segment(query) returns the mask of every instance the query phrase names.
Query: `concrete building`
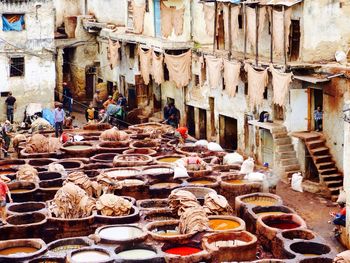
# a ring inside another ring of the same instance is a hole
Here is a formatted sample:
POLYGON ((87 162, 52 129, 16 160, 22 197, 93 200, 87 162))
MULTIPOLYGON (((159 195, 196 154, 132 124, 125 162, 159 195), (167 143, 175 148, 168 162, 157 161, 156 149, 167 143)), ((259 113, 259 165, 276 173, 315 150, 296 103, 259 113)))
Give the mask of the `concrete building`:
POLYGON ((53 2, 50 0, 33 1, 35 0, 17 1, 6 0, 1 2, 0 9, 0 15, 1 17, 0 26, 0 103, 2 106, 0 110, 0 119, 4 120, 6 117, 5 99, 9 91, 17 98, 15 114, 15 121, 22 121, 26 105, 31 102, 34 103, 40 103, 45 107, 52 107, 54 102, 55 76, 55 58, 54 54, 55 50, 54 39, 54 18, 55 16, 53 2))

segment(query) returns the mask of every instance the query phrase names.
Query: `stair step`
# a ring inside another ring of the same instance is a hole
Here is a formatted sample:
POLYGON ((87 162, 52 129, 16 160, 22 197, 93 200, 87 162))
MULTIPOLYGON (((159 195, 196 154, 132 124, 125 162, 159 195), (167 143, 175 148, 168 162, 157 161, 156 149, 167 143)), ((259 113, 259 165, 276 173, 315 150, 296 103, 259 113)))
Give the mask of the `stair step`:
POLYGON ((290 165, 299 164, 297 159, 295 158, 289 158, 285 159, 281 159, 281 162, 282 166, 290 165))
POLYGON ((305 140, 305 142, 308 142, 317 140, 321 138, 322 137, 318 134, 310 134, 305 140))
POLYGON ((282 145, 291 144, 291 139, 288 137, 284 137, 286 138, 282 138, 274 139, 275 144, 278 145, 282 145))
POLYGON ((318 156, 323 155, 325 155, 329 153, 329 148, 327 147, 322 147, 318 148, 312 149, 310 151, 312 155, 318 156))
POLYGON ((292 165, 288 165, 283 167, 284 171, 286 172, 300 170, 300 165, 298 164, 294 164, 292 165))
POLYGON ((343 180, 337 180, 333 181, 325 181, 325 184, 328 185, 326 186, 330 188, 332 187, 336 187, 343 186, 343 180))
POLYGON ((275 127, 271 129, 271 132, 274 133, 287 133, 287 130, 285 126, 281 126, 279 127, 275 127))
POLYGON ((322 155, 320 156, 316 156, 314 157, 314 161, 316 164, 326 162, 331 162, 332 160, 332 155, 322 155))
POLYGON ((336 202, 338 198, 338 195, 331 195, 331 200, 332 202, 336 202))
POLYGON ((325 162, 316 164, 316 165, 319 171, 320 170, 325 169, 336 168, 335 163, 334 161, 330 162, 325 162))
POLYGON ((320 175, 328 175, 332 174, 337 173, 338 169, 337 171, 337 168, 328 168, 330 169, 326 169, 318 170, 318 171, 320 175))
POLYGON ((329 187, 328 189, 331 191, 332 195, 335 194, 339 194, 340 190, 342 190, 343 187, 341 186, 337 186, 339 187, 329 187))
POLYGON ((309 149, 312 149, 321 147, 325 146, 325 144, 326 140, 324 139, 319 139, 321 140, 317 140, 306 142, 306 143, 309 149))
POLYGON ((279 158, 282 159, 296 158, 296 155, 295 151, 287 151, 285 152, 281 152, 277 154, 279 154, 279 158))
POLYGON ((295 170, 293 171, 287 171, 285 172, 287 176, 287 178, 291 178, 294 173, 302 172, 299 170, 295 170))
POLYGON ((273 139, 275 140, 281 138, 289 137, 287 132, 278 132, 276 133, 272 133, 273 139))
POLYGON ((337 180, 343 180, 343 178, 342 174, 338 173, 332 173, 334 174, 322 175, 322 174, 320 175, 323 181, 326 182, 330 180, 330 181, 337 180))
POLYGON ((277 145, 277 151, 280 152, 290 151, 294 150, 293 145, 291 144, 288 144, 284 145, 277 145))

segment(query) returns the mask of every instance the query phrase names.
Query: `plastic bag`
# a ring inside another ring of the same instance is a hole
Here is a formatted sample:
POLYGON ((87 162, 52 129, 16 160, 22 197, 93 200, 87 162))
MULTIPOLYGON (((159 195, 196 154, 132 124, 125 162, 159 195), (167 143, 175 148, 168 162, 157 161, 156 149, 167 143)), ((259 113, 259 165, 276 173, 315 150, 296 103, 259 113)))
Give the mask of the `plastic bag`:
POLYGON ((213 142, 209 142, 211 143, 208 143, 208 147, 207 147, 209 151, 218 152, 224 151, 222 147, 218 144, 213 142))
POLYGON ((339 204, 340 203, 346 203, 346 194, 344 190, 340 190, 340 193, 336 202, 339 204))
POLYGON ((196 146, 200 146, 203 147, 208 148, 208 144, 209 144, 207 140, 198 140, 197 143, 196 141, 194 145, 196 146))
POLYGON ((254 165, 255 167, 254 160, 254 159, 250 157, 248 159, 243 162, 241 167, 240 174, 249 174, 253 172, 254 170, 254 165))
POLYGON ((244 161, 243 156, 242 156, 239 154, 235 152, 233 153, 229 153, 224 156, 223 160, 223 164, 226 165, 230 165, 234 164, 241 163, 244 161))
POLYGON ((292 176, 291 186, 294 191, 303 192, 302 186, 302 182, 303 178, 301 174, 302 173, 294 173, 292 176))
POLYGON ((179 166, 177 167, 175 167, 174 170, 174 179, 183 178, 189 178, 189 176, 187 172, 186 168, 179 166))

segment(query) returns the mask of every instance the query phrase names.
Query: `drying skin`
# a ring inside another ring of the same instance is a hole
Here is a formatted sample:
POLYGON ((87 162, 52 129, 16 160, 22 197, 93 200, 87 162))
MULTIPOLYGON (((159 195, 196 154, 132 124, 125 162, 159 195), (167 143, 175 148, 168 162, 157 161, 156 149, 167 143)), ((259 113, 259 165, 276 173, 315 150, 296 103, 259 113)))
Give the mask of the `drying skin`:
POLYGON ((162 84, 164 81, 164 69, 163 62, 164 58, 162 53, 158 57, 157 55, 153 50, 152 52, 152 73, 155 83, 160 84, 162 84))
POLYGON ((113 42, 110 38, 108 41, 109 44, 108 49, 108 58, 110 65, 112 69, 116 66, 119 65, 119 48, 121 47, 119 43, 119 41, 113 42))
POLYGON ((27 139, 25 135, 23 134, 16 134, 14 138, 13 139, 13 147, 16 151, 18 154, 19 150, 19 144, 22 142, 26 142, 27 139))
POLYGON ((221 71, 222 73, 223 65, 223 60, 222 58, 218 58, 211 56, 206 56, 205 59, 206 59, 207 71, 207 76, 210 88, 215 89, 218 87, 222 78, 221 71))
POLYGON ((262 71, 256 71, 250 64, 246 63, 245 65, 245 69, 248 74, 248 88, 249 106, 254 109, 254 106, 258 106, 262 104, 263 100, 263 95, 264 91, 267 86, 268 82, 268 76, 267 69, 266 69, 262 71))
MULTIPOLYGON (((256 15, 255 8, 246 7, 247 23, 247 39, 250 44, 251 44, 252 48, 255 48, 256 42, 256 32, 257 34, 256 27, 257 22, 256 19, 256 15)), ((264 7, 260 7, 259 10, 259 23, 258 32, 260 36, 264 28, 266 15, 266 8, 264 7)))
POLYGON ((291 73, 282 73, 278 71, 271 65, 269 66, 270 70, 272 74, 272 78, 273 94, 273 102, 278 105, 282 107, 285 105, 286 98, 288 94, 289 88, 290 83, 292 82, 292 78, 293 74, 291 73))
POLYGON ((197 206, 188 208, 183 212, 180 218, 179 231, 182 234, 193 234, 199 232, 205 231, 209 229, 209 221, 206 213, 203 207, 202 207, 198 205, 197 206))
POLYGON ((205 196, 204 207, 205 212, 209 215, 231 215, 233 214, 233 210, 224 196, 220 195, 218 195, 215 193, 210 193, 205 196))
POLYGON ((214 35, 214 29, 213 24, 214 26, 215 12, 215 8, 213 5, 209 5, 203 4, 203 9, 205 21, 206 27, 206 31, 208 35, 213 37, 214 35))
POLYGON ((120 216, 129 215, 131 210, 132 204, 127 200, 121 197, 116 196, 112 194, 105 194, 101 196, 100 197, 96 203, 96 207, 101 213, 101 215, 106 216, 120 216))
POLYGON ((129 140, 130 137, 129 136, 126 132, 118 130, 116 127, 114 127, 108 130, 103 131, 100 136, 100 140, 103 141, 122 141, 129 140))
POLYGON ((229 96, 234 97, 236 93, 236 87, 238 86, 240 77, 240 72, 241 64, 237 62, 231 61, 229 61, 225 59, 224 62, 224 75, 225 89, 229 96))
POLYGON ((289 47, 289 35, 290 31, 291 19, 292 10, 290 8, 285 11, 285 15, 281 12, 273 9, 273 48, 274 54, 278 56, 282 56, 284 53, 285 47, 287 51, 289 47), (284 16, 285 16, 285 20, 284 21, 284 16), (286 45, 286 47, 283 46, 286 45))
POLYGON ((50 212, 54 214, 58 218, 70 219, 79 218, 90 216, 95 208, 95 200, 87 195, 85 191, 78 186, 74 184, 69 182, 59 189, 56 194, 53 200, 49 203, 49 207, 50 212))
POLYGON ((109 175, 109 174, 102 172, 97 176, 97 179, 96 179, 98 183, 102 188, 103 194, 112 193, 117 189, 121 189, 122 187, 123 186, 119 183, 118 182, 116 178, 109 175))
POLYGON ((333 262, 336 263, 349 263, 350 261, 350 250, 347 250, 338 254, 337 255, 334 259, 333 262))
POLYGON ((133 14, 134 32, 134 33, 139 34, 140 34, 143 32, 144 20, 145 9, 146 5, 145 3, 140 5, 136 4, 135 1, 132 1, 133 14))
POLYGON ((150 80, 150 76, 152 68, 152 50, 150 49, 146 51, 145 51, 140 47, 139 46, 138 53, 139 51, 140 63, 140 69, 142 77, 144 81, 144 84, 148 85, 150 80))
POLYGON ((174 81, 176 84, 177 88, 180 88, 188 85, 191 79, 191 62, 192 54, 190 49, 188 52, 178 55, 173 55, 165 54, 165 62, 167 66, 169 73, 169 77, 170 81, 174 81))
POLYGON ((40 180, 38 176, 38 172, 33 166, 27 164, 20 166, 20 167, 16 174, 16 180, 19 181, 24 181, 29 182, 38 183, 40 180))
POLYGON ((86 192, 90 197, 95 196, 100 196, 102 191, 102 187, 96 182, 90 180, 90 179, 87 175, 82 172, 74 172, 69 174, 68 174, 67 178, 64 183, 65 184, 69 183, 73 183, 78 186, 86 192))
POLYGON ((50 163, 48 166, 48 172, 57 172, 61 174, 62 176, 66 176, 67 175, 67 171, 65 169, 63 165, 56 163, 50 163))
POLYGON ((184 13, 185 9, 183 8, 178 9, 174 8, 168 7, 161 2, 161 26, 162 36, 166 38, 168 38, 171 34, 174 28, 175 35, 178 36, 182 34, 183 32, 184 13))
POLYGON ((170 194, 168 200, 168 205, 174 215, 175 214, 181 216, 188 208, 195 207, 199 206, 199 204, 196 197, 190 192, 184 190, 180 190, 175 193, 170 194))
POLYGON ((232 46, 236 43, 238 39, 239 29, 238 17, 240 12, 240 6, 236 5, 231 5, 233 6, 227 5, 223 5, 224 21, 225 42, 225 43, 229 43, 230 33, 231 30, 231 44, 232 46), (231 19, 229 22, 229 7, 230 9, 231 7, 231 19))
POLYGON ((48 138, 40 134, 34 134, 29 140, 27 144, 26 145, 25 152, 28 153, 39 153, 56 152, 62 145, 59 140, 59 138, 56 138, 52 137, 48 138))

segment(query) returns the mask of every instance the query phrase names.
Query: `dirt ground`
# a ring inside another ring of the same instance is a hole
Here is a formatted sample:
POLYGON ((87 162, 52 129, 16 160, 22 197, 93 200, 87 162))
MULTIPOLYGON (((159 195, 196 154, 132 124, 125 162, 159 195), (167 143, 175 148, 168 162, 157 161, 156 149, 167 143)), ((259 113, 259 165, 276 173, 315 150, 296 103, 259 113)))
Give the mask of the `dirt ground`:
POLYGON ((335 251, 340 252, 344 251, 345 249, 334 237, 332 230, 335 227, 327 222, 330 220, 329 212, 338 212, 339 210, 335 204, 329 200, 323 198, 314 194, 306 192, 302 193, 293 191, 290 186, 282 182, 280 182, 277 187, 277 195, 281 196, 284 202, 284 205, 293 208, 306 222, 309 229, 314 231, 326 240, 326 241, 335 251))

